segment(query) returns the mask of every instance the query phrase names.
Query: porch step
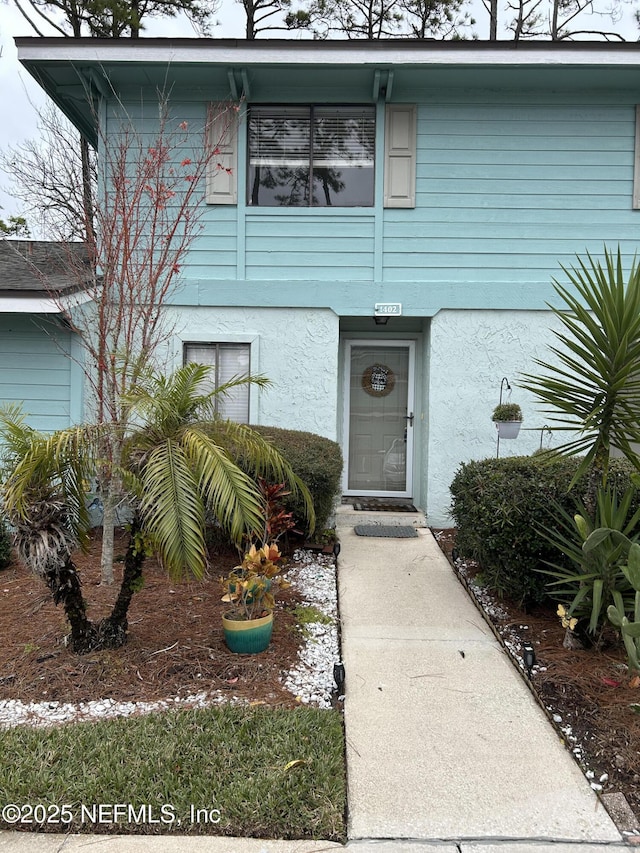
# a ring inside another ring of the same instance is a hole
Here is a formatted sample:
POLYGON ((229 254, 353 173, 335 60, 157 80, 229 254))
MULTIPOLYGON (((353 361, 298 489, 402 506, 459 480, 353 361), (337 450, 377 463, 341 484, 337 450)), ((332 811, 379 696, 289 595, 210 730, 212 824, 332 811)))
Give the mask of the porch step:
POLYGON ((336 527, 354 527, 358 525, 403 526, 411 526, 417 528, 424 528, 428 526, 425 514, 420 509, 414 513, 406 512, 384 512, 378 511, 370 512, 356 511, 350 504, 340 504, 336 510, 336 527))

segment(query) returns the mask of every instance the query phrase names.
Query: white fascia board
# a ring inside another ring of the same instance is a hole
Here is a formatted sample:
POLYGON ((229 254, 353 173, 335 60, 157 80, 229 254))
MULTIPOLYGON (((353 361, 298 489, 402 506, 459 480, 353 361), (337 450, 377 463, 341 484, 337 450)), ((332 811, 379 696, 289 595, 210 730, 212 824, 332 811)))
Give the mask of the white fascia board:
POLYGON ((18 296, 10 296, 2 294, 0 297, 0 313, 22 313, 45 314, 57 314, 61 313, 60 307, 55 301, 50 298, 44 297, 18 296))
POLYGON ((337 41, 330 44, 308 41, 308 48, 298 41, 271 43, 266 41, 248 48, 243 42, 232 44, 222 41, 199 39, 177 42, 171 40, 151 39, 145 44, 144 40, 113 40, 113 44, 93 44, 91 38, 75 41, 60 38, 60 43, 37 44, 44 39, 33 38, 33 44, 18 44, 18 57, 21 62, 46 61, 113 63, 140 63, 230 65, 348 65, 485 66, 640 66, 640 50, 632 50, 625 44, 623 50, 580 43, 563 44, 561 49, 528 44, 526 49, 519 50, 510 42, 505 46, 471 46, 465 49, 441 47, 433 50, 423 41, 410 44, 375 46, 349 44, 348 50, 337 41))
POLYGON ((12 295, 8 293, 0 293, 0 313, 58 314, 62 314, 76 306, 89 301, 92 297, 90 291, 83 291, 67 296, 61 297, 59 301, 45 295, 12 295))

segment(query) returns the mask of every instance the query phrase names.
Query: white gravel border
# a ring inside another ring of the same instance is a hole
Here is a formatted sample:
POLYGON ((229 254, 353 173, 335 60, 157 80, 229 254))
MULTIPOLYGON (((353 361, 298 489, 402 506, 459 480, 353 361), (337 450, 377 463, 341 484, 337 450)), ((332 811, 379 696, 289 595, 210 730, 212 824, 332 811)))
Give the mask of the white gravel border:
MULTIPOLYGON (((316 608, 332 621, 328 623, 310 623, 306 626, 305 639, 299 651, 297 665, 282 677, 282 684, 303 704, 326 709, 331 707, 334 690, 333 667, 339 660, 336 560, 333 556, 302 550, 295 552, 287 578, 301 594, 302 603, 316 608)), ((153 702, 117 702, 111 699, 102 699, 76 704, 53 701, 24 703, 16 699, 0 700, 0 729, 23 725, 46 727, 69 722, 91 721, 175 709, 203 708, 223 704, 242 704, 243 700, 220 691, 205 691, 185 697, 171 697, 153 702)))

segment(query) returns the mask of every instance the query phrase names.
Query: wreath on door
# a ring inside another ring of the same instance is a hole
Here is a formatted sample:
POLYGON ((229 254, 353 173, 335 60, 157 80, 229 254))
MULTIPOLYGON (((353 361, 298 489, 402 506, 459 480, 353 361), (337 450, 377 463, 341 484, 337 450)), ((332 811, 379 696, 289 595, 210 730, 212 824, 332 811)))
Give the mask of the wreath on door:
POLYGON ((388 366, 381 364, 374 364, 366 369, 362 376, 362 386, 365 392, 375 397, 384 397, 391 393, 395 385, 395 375, 392 370, 388 366))

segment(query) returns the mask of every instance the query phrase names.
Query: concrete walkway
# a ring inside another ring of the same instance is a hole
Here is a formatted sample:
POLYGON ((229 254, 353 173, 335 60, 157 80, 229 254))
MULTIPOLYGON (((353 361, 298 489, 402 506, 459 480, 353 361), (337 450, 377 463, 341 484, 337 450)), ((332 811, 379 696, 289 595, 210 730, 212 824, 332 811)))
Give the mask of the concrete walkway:
MULTIPOLYGON (((589 785, 453 573, 428 530, 423 525, 414 539, 360 537, 353 530, 354 524, 425 524, 421 516, 356 513, 344 506, 337 515, 340 540, 339 587, 346 684, 345 714, 348 781, 348 850, 357 853, 607 853, 629 849, 589 785)), ((346 849, 334 843, 201 837, 141 836, 59 836, 0 832, 0 853, 217 853, 317 853, 346 849)))
POLYGON ((411 516, 365 516, 342 507, 338 520, 341 545, 339 579, 343 655, 346 671, 345 719, 347 742, 349 839, 396 839, 389 849, 401 853, 415 848, 400 844, 400 839, 459 842, 463 851, 521 850, 520 841, 528 841, 527 853, 550 849, 547 845, 528 846, 534 841, 600 842, 597 849, 612 849, 602 842, 621 842, 621 836, 478 611, 467 596, 427 528, 418 529, 418 538, 372 538, 355 535, 354 523, 420 523, 411 516))

